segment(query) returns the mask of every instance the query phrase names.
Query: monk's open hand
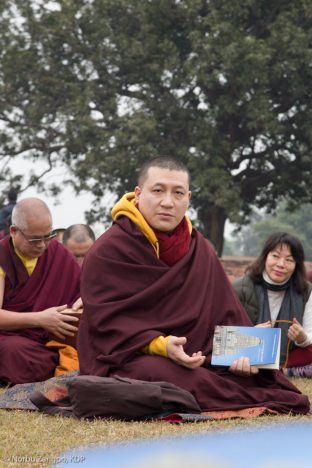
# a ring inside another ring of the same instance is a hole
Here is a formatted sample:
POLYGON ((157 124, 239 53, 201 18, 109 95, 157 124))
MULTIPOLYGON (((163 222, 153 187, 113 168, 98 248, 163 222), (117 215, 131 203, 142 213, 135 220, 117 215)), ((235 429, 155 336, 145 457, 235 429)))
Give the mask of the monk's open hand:
POLYGON ((259 371, 258 367, 252 366, 250 364, 249 358, 245 357, 241 357, 233 362, 229 369, 233 374, 241 376, 249 376, 257 374, 259 371))
POLYGON ((79 329, 73 324, 79 320, 77 317, 65 314, 59 313, 66 309, 67 305, 52 307, 44 310, 38 313, 38 326, 46 330, 57 337, 63 339, 67 336, 74 336, 75 332, 79 329))
POLYGON ((293 320, 293 324, 289 327, 288 332, 288 337, 290 340, 295 341, 299 344, 304 342, 307 338, 307 334, 305 332, 303 328, 298 321, 294 318, 293 320))
POLYGON ((201 351, 194 353, 190 356, 186 354, 183 347, 187 341, 186 337, 182 337, 170 336, 170 337, 167 343, 167 349, 168 357, 178 364, 186 367, 192 369, 199 367, 203 364, 205 360, 205 356, 203 356, 201 351))

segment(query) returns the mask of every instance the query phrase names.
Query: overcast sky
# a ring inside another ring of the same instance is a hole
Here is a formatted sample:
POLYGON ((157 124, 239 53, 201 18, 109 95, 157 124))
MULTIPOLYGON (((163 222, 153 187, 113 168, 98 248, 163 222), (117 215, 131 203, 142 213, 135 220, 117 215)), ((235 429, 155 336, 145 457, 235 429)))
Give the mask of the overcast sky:
MULTIPOLYGON (((54 228, 65 228, 73 224, 86 222, 84 212, 90 209, 92 205, 92 195, 87 193, 79 195, 76 195, 70 187, 64 184, 64 180, 69 177, 65 167, 58 167, 49 173, 42 179, 45 183, 50 185, 52 182, 64 187, 61 193, 56 199, 45 194, 38 192, 35 187, 31 187, 21 194, 20 198, 33 197, 38 197, 47 203, 52 213, 54 228)), ((35 164, 27 160, 21 158, 17 159, 10 164, 10 167, 14 173, 29 175, 34 170, 38 171, 44 170, 44 163, 39 162, 35 164)), ((98 237, 104 230, 102 223, 97 223, 92 227, 98 237)), ((113 198, 109 196, 108 203, 113 203, 113 198)))

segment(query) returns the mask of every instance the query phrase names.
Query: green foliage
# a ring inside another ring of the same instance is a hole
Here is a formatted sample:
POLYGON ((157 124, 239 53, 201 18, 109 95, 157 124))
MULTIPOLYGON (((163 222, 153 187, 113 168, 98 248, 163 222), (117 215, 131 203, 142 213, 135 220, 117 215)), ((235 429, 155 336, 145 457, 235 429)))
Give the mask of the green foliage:
MULTIPOLYGON (((32 159, 47 158, 52 165, 61 159, 68 167, 76 190, 91 190, 99 206, 99 216, 104 214, 100 202, 105 190, 109 189, 120 195, 135 186, 137 169, 145 160, 159 154, 171 154, 186 162, 192 171, 194 195, 192 201, 202 227, 221 253, 224 224, 227 218, 234 222, 246 222, 252 205, 273 210, 282 195, 297 204, 311 199, 312 139, 311 111, 312 107, 311 69, 312 18, 310 0, 278 0, 272 3, 265 0, 228 1, 224 0, 167 0, 151 1, 129 0, 58 0, 51 2, 24 0, 7 0, 2 2, 0 13, 0 124, 4 129, 0 142, 0 157, 23 154, 32 159)), ((95 220, 97 210, 93 209, 91 218, 95 220)))
POLYGON ((258 219, 242 230, 235 241, 234 251, 242 255, 258 256, 262 246, 271 233, 279 231, 288 232, 298 237, 301 241, 304 247, 306 260, 312 261, 312 204, 306 204, 291 212, 285 202, 278 207, 276 213, 272 216, 258 216, 258 219))
POLYGON ((225 239, 223 251, 223 256, 234 256, 235 254, 235 245, 233 245, 233 242, 227 239, 225 239))

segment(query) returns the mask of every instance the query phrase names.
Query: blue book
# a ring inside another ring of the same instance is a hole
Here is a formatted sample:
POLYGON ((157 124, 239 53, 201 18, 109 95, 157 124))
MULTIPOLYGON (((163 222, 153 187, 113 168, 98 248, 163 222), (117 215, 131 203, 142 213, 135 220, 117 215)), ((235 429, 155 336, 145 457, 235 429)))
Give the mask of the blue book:
POLYGON ((260 368, 279 369, 280 365, 280 351, 281 331, 279 328, 261 327, 229 326, 216 326, 213 341, 213 349, 211 365, 230 366, 233 361, 241 357, 249 357, 250 364, 260 368))

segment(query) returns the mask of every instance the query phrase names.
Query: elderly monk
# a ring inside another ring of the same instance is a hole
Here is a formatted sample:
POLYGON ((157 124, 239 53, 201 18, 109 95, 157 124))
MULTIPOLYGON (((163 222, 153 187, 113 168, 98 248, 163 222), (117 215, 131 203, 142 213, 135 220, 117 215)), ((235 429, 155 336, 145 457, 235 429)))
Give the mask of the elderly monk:
POLYGON ((148 381, 168 381, 192 393, 203 410, 216 411, 245 409, 258 407, 258 413, 265 408, 283 413, 308 413, 310 404, 307 397, 291 384, 281 371, 259 370, 250 366, 247 358, 242 358, 234 362, 230 368, 211 366, 212 343, 215 325, 252 325, 246 313, 240 304, 210 243, 194 229, 185 214, 188 207, 191 194, 189 190, 189 172, 181 162, 168 157, 160 157, 145 163, 139 174, 138 185, 133 193, 126 194, 115 206, 112 211, 114 223, 91 247, 82 269, 81 294, 84 305, 84 311, 78 334, 78 351, 81 373, 102 376, 118 375, 148 381))
POLYGON ((69 227, 65 230, 63 234, 62 241, 67 250, 72 253, 79 265, 81 266, 86 255, 88 251, 93 244, 95 240, 95 235, 92 229, 88 225, 84 224, 74 224, 69 227))
POLYGON ((59 361, 58 343, 51 343, 52 347, 45 346, 51 335, 61 341, 77 333, 77 317, 61 313, 75 302, 79 303, 79 291, 80 269, 73 257, 54 237, 51 214, 46 204, 38 198, 27 198, 18 202, 12 212, 12 223, 9 236, 5 237, 0 244, 0 380, 14 384, 44 380, 53 376, 59 361))

